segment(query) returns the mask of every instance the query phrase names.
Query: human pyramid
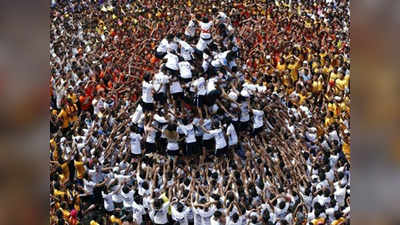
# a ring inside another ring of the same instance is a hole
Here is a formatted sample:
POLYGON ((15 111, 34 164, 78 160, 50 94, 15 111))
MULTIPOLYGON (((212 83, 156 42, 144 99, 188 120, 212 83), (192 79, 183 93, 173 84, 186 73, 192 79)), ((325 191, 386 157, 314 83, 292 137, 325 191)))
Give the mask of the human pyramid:
POLYGON ((131 146, 132 157, 138 158, 145 154, 156 153, 177 156, 181 155, 187 157, 201 155, 200 159, 201 163, 213 156, 231 156, 235 153, 244 158, 243 152, 238 144, 238 134, 250 134, 261 139, 266 142, 265 132, 271 131, 273 125, 264 123, 264 112, 267 108, 264 96, 267 87, 260 85, 245 85, 243 74, 238 69, 236 61, 241 59, 234 28, 225 13, 219 12, 217 16, 211 20, 207 17, 199 19, 193 15, 184 33, 170 34, 162 40, 156 50, 156 60, 162 60, 159 72, 151 76, 150 72, 144 75, 142 85, 142 95, 135 112, 132 116, 129 139, 131 146), (200 35, 196 41, 195 32, 197 25, 200 30, 200 35), (142 137, 145 141, 143 151, 140 144, 142 137), (196 43, 192 47, 191 43, 196 43))
MULTIPOLYGON (((55 4, 57 18, 54 23, 55 36, 67 43, 75 45, 71 50, 55 41, 51 53, 53 92, 51 106, 50 174, 51 224, 126 224, 142 225, 159 224, 203 225, 326 224, 349 224, 350 212, 350 161, 343 149, 349 141, 349 126, 345 101, 348 96, 348 63, 341 58, 346 50, 338 45, 335 57, 324 53, 328 47, 317 48, 315 43, 307 39, 314 24, 305 18, 306 27, 300 29, 274 18, 289 14, 287 8, 293 7, 292 13, 299 9, 310 12, 313 5, 299 1, 290 4, 264 3, 245 4, 231 10, 204 9, 203 13, 190 14, 190 21, 181 21, 177 18, 169 19, 171 27, 161 25, 164 21, 162 15, 151 24, 152 19, 141 17, 132 41, 138 49, 124 48, 131 24, 124 18, 135 17, 140 4, 132 0, 120 5, 115 1, 95 3, 91 1, 79 1, 65 6, 55 4), (164 36, 157 36, 157 45, 145 44, 151 37, 135 42, 141 31, 145 33, 147 25, 152 28, 149 34, 157 34, 157 28, 164 36), (259 15, 245 19, 249 7, 259 8, 268 7, 269 17, 259 15), (295 41, 305 46, 277 41, 291 35, 300 39, 295 41), (272 35, 263 37, 255 35, 269 25, 272 35), (85 17, 99 21, 98 30, 93 29, 85 17), (140 65, 136 56, 144 53, 147 65, 140 65), (275 50, 269 52, 271 42, 279 46, 279 58, 275 50), (148 64, 156 65, 156 72, 148 69, 148 64), (136 53, 126 58, 125 49, 136 53), (60 16, 62 10, 68 11, 69 17, 60 16), (69 31, 70 35, 63 35, 63 27, 69 31), (81 22, 89 24, 86 28, 79 27, 81 22), (272 26, 283 28, 276 32, 272 26), (79 39, 83 41, 71 41, 67 38, 79 39), (86 35, 79 31, 89 29, 86 35)), ((323 20, 341 8, 346 8, 345 1, 339 3, 333 2, 320 15, 323 20)), ((317 27, 334 33, 336 29, 325 29, 330 23, 317 27)), ((229 8, 230 1, 221 1, 229 8)), ((300 23, 301 14, 293 24, 300 23)), ((198 9, 202 4, 193 2, 198 9)), ((178 5, 177 11, 186 6, 178 5)))

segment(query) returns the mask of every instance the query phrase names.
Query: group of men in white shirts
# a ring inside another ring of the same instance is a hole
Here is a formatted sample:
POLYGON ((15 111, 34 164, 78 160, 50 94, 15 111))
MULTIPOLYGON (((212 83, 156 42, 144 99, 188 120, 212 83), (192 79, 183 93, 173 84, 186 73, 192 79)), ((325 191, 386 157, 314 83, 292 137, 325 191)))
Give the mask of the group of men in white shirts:
MULTIPOLYGON (((142 95, 135 112, 132 116, 132 133, 139 133, 146 137, 144 141, 145 145, 143 150, 139 144, 132 145, 131 151, 136 156, 157 152, 162 154, 177 155, 195 155, 202 152, 204 156, 210 154, 220 156, 240 149, 239 140, 239 133, 248 131, 256 135, 265 132, 264 119, 264 110, 252 108, 251 98, 266 88, 259 85, 244 83, 243 75, 239 70, 236 62, 239 55, 239 49, 232 26, 228 17, 221 11, 212 21, 205 17, 200 21, 193 16, 186 29, 184 34, 168 34, 160 43, 154 54, 162 61, 159 71, 154 74, 145 73, 142 85, 142 95), (181 144, 172 138, 166 137, 165 130, 176 131, 181 138, 181 144), (193 45, 196 39, 196 28, 200 29, 197 44, 193 45), (217 37, 218 41, 213 39, 213 35, 217 37)), ((131 141, 137 140, 131 137, 131 141)))

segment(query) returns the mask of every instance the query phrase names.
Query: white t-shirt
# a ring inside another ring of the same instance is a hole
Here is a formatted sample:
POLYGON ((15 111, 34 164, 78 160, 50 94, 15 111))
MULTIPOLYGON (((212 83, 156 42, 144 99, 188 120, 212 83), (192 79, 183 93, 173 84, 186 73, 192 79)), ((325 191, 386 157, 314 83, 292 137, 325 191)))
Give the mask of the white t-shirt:
POLYGON ((196 29, 196 26, 193 20, 190 20, 188 25, 185 30, 185 35, 192 37, 194 37, 196 29))
POLYGON ((123 199, 123 206, 127 208, 133 207, 132 206, 133 202, 133 198, 134 192, 135 191, 131 190, 127 193, 124 193, 121 188, 121 195, 123 199))
POLYGON ((131 116, 130 116, 132 123, 137 124, 139 120, 143 113, 143 110, 141 105, 139 104, 136 109, 134 114, 131 116))
POLYGON ((253 109, 254 121, 253 128, 256 129, 262 127, 264 123, 263 119, 264 113, 265 112, 261 110, 257 110, 253 109))
POLYGON ((181 47, 181 48, 180 52, 182 57, 187 61, 191 60, 192 59, 192 55, 194 52, 194 51, 193 47, 186 42, 182 40, 180 40, 178 41, 181 47))
POLYGON ((153 95, 152 91, 153 89, 153 85, 151 83, 144 81, 142 83, 142 98, 143 102, 148 103, 153 103, 153 95))
POLYGON ((96 183, 94 182, 89 180, 89 181, 85 179, 83 179, 84 186, 84 190, 90 194, 93 194, 93 188, 95 187, 96 183))
POLYGON ((204 78, 202 77, 201 77, 197 79, 193 82, 193 86, 197 88, 197 93, 195 94, 199 95, 203 95, 202 96, 206 95, 207 92, 206 87, 206 83, 204 78))
POLYGON ((135 155, 141 154, 141 147, 140 143, 141 139, 141 135, 133 132, 131 132, 130 135, 131 153, 133 154, 137 154, 135 155))
POLYGON ((166 83, 167 85, 169 81, 169 77, 163 73, 161 72, 160 72, 156 74, 155 75, 153 79, 153 87, 155 91, 159 90, 158 93, 165 93, 166 91, 166 83))
POLYGON ((188 214, 187 216, 189 209, 186 207, 184 208, 182 212, 179 212, 173 205, 171 208, 171 215, 173 220, 178 222, 181 225, 188 225, 188 214))
POLYGON ((113 211, 115 207, 114 208, 114 204, 112 198, 113 194, 112 192, 107 194, 106 195, 103 191, 102 194, 102 196, 104 200, 104 208, 109 212, 113 211))
POLYGON ((228 66, 228 62, 226 58, 228 53, 231 51, 229 50, 224 52, 223 52, 216 55, 214 59, 211 63, 211 65, 215 67, 228 66))
MULTIPOLYGON (((208 130, 212 129, 211 128, 212 122, 212 120, 208 118, 206 119, 205 119, 203 123, 203 127, 207 129, 208 130)), ((209 140, 214 137, 213 135, 208 133, 204 133, 203 136, 203 140, 209 140)))
POLYGON ((239 218, 236 223, 235 223, 231 217, 230 215, 227 219, 226 225, 244 225, 244 218, 243 216, 239 216, 239 218))
POLYGON ((156 135, 156 130, 152 127, 145 127, 145 132, 147 132, 146 142, 149 143, 155 143, 156 135))
POLYGON ((164 224, 168 223, 167 213, 168 213, 169 202, 167 202, 162 205, 161 209, 156 211, 155 209, 151 207, 150 214, 149 212, 150 217, 154 223, 160 224, 164 224))
POLYGON ((216 89, 215 82, 219 79, 216 77, 214 77, 207 80, 207 94, 208 94, 212 91, 216 89))
POLYGON ((241 112, 240 117, 240 122, 246 122, 250 120, 249 110, 248 106, 248 102, 246 101, 244 102, 242 102, 240 108, 241 112))
POLYGON ((196 142, 195 131, 194 127, 192 123, 191 123, 187 125, 180 124, 178 128, 179 130, 180 128, 185 135, 185 142, 188 143, 192 143, 196 142))
POLYGON ((344 206, 345 204, 345 198, 346 192, 346 188, 342 188, 338 187, 334 193, 335 199, 338 203, 339 206, 344 206))
POLYGON ((223 130, 220 128, 212 130, 210 130, 209 133, 214 136, 216 144, 216 149, 221 149, 227 146, 226 140, 225 139, 223 130))
POLYGON ((228 142, 229 146, 234 145, 236 145, 238 142, 238 137, 234 127, 232 123, 228 126, 226 134, 228 137, 228 142))
POLYGON ((211 21, 207 22, 209 23, 204 23, 200 21, 199 24, 199 25, 201 29, 200 37, 204 39, 208 39, 211 38, 211 28, 213 24, 213 22, 211 21))
POLYGON ((186 61, 183 61, 178 63, 179 67, 180 75, 181 77, 187 79, 192 78, 192 73, 191 71, 192 67, 190 63, 186 61))
POLYGON ((200 51, 204 51, 205 48, 206 50, 208 43, 209 42, 207 42, 201 38, 200 38, 197 43, 196 45, 196 49, 198 49, 200 51))
POLYGON ((212 206, 208 208, 208 211, 202 210, 204 209, 199 209, 198 212, 199 213, 201 217, 201 222, 202 220, 201 224, 204 225, 210 225, 211 223, 211 218, 216 210, 215 206, 212 206))
POLYGON ((178 81, 176 77, 174 77, 172 83, 171 81, 170 89, 170 93, 173 94, 183 92, 183 90, 181 86, 179 81, 178 81))
POLYGON ((170 53, 168 53, 163 57, 168 60, 167 61, 165 64, 166 67, 173 70, 179 70, 179 66, 178 65, 179 59, 177 55, 170 53))
POLYGON ((136 221, 137 224, 141 224, 143 220, 143 215, 145 214, 145 210, 143 205, 140 205, 135 202, 132 203, 133 220, 136 221))
POLYGON ((159 46, 158 46, 156 51, 159 52, 166 53, 168 48, 168 41, 167 39, 163 39, 160 43, 159 46))

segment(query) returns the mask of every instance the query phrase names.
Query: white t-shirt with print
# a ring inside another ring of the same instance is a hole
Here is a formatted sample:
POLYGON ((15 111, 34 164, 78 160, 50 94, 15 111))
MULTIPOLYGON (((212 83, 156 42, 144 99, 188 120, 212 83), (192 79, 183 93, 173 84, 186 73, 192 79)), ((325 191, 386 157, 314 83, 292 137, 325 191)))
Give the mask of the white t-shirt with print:
POLYGON ((204 39, 208 39, 211 38, 211 28, 213 24, 213 22, 211 21, 207 22, 209 23, 204 23, 200 21, 199 24, 199 25, 201 29, 200 37, 204 39))
POLYGON ((180 75, 181 77, 187 79, 192 78, 192 73, 191 71, 192 67, 190 63, 186 61, 183 61, 178 63, 179 67, 180 75))

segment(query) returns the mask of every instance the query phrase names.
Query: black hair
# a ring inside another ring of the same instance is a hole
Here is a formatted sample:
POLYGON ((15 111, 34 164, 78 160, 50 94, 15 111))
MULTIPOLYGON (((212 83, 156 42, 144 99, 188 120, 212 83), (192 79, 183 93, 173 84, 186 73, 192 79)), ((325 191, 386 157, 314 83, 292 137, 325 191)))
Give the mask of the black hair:
POLYGON ((174 35, 172 34, 168 34, 167 36, 167 40, 170 41, 174 38, 174 35))
POLYGON ((235 212, 232 216, 232 219, 235 224, 239 219, 239 215, 236 213, 235 212))
POLYGON ((149 183, 146 181, 145 180, 142 184, 142 188, 146 190, 148 190, 149 186, 149 183))
POLYGON ((151 77, 150 73, 146 72, 144 75, 143 79, 147 82, 151 81, 150 80, 150 75, 151 77))
POLYGON ((164 201, 160 198, 159 198, 154 201, 154 205, 155 209, 159 210, 160 209, 161 209, 163 202, 164 201))
POLYGON ((279 208, 282 209, 284 209, 286 204, 286 202, 282 201, 279 203, 279 208))
POLYGON ((183 204, 179 202, 177 204, 177 210, 178 212, 182 212, 184 208, 183 204))
POLYGON ((222 213, 219 211, 215 211, 214 216, 214 217, 218 218, 222 216, 222 213))

